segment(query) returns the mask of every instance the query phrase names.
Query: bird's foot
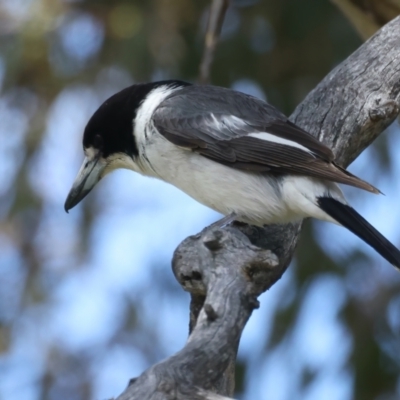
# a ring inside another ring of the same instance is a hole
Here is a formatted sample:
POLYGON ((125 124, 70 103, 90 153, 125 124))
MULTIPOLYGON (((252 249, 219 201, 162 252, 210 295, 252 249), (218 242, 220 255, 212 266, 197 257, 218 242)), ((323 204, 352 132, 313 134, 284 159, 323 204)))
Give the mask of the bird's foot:
POLYGON ((207 227, 208 231, 210 229, 221 229, 223 228, 234 221, 237 217, 237 214, 233 212, 232 213, 213 223, 207 227))

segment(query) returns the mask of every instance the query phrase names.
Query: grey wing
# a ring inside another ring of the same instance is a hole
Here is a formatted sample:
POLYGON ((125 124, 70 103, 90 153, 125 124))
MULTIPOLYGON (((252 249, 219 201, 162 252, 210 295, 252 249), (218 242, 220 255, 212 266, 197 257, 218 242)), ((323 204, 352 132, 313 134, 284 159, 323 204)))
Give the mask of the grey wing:
POLYGON ((294 174, 310 176, 348 184, 375 192, 375 188, 332 163, 334 156, 330 149, 311 135, 292 123, 281 113, 267 103, 253 97, 227 89, 210 86, 189 86, 175 92, 160 104, 153 114, 153 122, 158 131, 168 140, 178 146, 186 148, 210 159, 233 168, 257 172, 269 172, 279 174, 294 174))

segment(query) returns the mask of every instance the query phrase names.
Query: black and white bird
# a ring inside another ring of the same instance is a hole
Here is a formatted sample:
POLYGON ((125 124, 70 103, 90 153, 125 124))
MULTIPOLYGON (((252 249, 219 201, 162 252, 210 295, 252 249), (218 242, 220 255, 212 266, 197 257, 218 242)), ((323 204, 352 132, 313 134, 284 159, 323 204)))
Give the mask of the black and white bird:
POLYGON ((245 94, 221 87, 192 85, 181 81, 161 81, 130 86, 111 97, 103 103, 90 119, 84 131, 83 144, 85 159, 65 203, 66 211, 78 204, 105 175, 118 168, 126 168, 147 176, 158 178, 177 187, 201 203, 226 216, 225 222, 233 219, 259 226, 274 223, 284 223, 308 217, 312 217, 344 226, 365 241, 394 266, 400 269, 400 251, 353 209, 347 203, 337 183, 346 184, 375 193, 380 193, 376 188, 336 165, 332 151, 313 136, 291 122, 278 110, 262 100, 245 94))

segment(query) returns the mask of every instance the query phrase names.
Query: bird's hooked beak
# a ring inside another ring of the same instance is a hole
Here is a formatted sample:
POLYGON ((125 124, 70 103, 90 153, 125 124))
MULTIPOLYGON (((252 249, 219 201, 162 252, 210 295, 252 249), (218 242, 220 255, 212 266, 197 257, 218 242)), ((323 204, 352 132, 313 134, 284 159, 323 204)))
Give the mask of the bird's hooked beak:
POLYGON ((70 191, 65 202, 64 208, 67 213, 71 209, 79 203, 93 188, 102 177, 102 172, 104 171, 106 164, 100 157, 100 152, 91 158, 86 157, 81 167, 70 191))

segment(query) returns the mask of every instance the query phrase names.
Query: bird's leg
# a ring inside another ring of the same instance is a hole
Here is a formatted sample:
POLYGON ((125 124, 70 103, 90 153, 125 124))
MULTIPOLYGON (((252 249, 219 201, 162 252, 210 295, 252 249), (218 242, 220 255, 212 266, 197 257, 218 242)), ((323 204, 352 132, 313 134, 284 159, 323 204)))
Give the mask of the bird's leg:
POLYGON ((224 227, 232 222, 237 218, 237 214, 234 212, 233 212, 228 215, 217 221, 208 226, 207 229, 211 229, 218 228, 220 229, 224 227))

